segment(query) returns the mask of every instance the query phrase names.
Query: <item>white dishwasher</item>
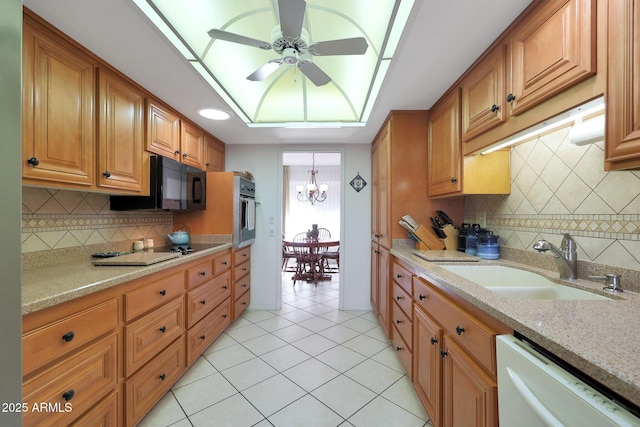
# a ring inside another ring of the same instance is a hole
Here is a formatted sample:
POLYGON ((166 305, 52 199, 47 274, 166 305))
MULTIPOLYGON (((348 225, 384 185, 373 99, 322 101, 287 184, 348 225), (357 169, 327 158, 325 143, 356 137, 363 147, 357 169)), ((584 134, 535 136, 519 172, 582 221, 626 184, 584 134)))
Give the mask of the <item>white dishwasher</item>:
POLYGON ((497 337, 496 342, 498 376, 499 422, 501 427, 575 426, 580 427, 591 426, 595 427, 616 426, 640 426, 640 420, 625 408, 602 394, 567 371, 538 351, 530 344, 511 335, 502 335, 497 337))

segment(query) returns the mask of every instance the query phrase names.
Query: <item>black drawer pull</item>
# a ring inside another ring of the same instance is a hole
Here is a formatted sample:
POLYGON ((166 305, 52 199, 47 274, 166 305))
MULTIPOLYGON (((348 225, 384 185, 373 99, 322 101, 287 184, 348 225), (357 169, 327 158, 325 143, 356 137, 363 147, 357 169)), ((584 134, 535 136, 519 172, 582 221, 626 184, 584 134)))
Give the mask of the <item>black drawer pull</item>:
POLYGON ((223 318, 227 318, 227 314, 223 314, 222 317, 223 318))
POLYGON ((200 338, 203 340, 205 340, 206 336, 205 335, 201 335, 200 338))
POLYGON ((430 341, 432 345, 435 345, 438 341, 435 337, 431 337, 433 338, 430 338, 430 341))
POLYGON ((396 278, 399 279, 403 277, 401 274, 396 274, 396 278))
POLYGON ((226 266, 228 263, 226 260, 221 263, 226 266))
POLYGON ((243 301, 241 304, 244 305, 248 304, 247 303, 243 301))
POLYGON ((448 352, 447 354, 447 351, 443 350, 440 350, 440 356, 443 357, 447 356, 448 352))
POLYGON ((107 178, 110 178, 111 177, 111 173, 109 171, 105 171, 104 173, 103 171, 103 176, 107 178))
POLYGON ((247 268, 245 267, 241 269, 243 270, 241 271, 247 271, 247 268))
POLYGON ((499 111, 500 107, 495 104, 493 104, 491 108, 491 112, 495 113, 499 111))
POLYGON ((70 331, 68 332, 62 336, 63 341, 67 342, 71 342, 74 339, 75 335, 73 331, 70 331))
POLYGON ((221 288, 226 289, 227 289, 227 286, 225 285, 221 288))
POLYGON ((247 284, 241 284, 243 285, 241 286, 246 288, 247 286, 247 284))
POLYGON ((420 300, 423 300, 427 297, 424 295, 420 294, 419 297, 420 300))
POLYGON ((465 331, 464 327, 456 326, 456 328, 455 329, 457 334, 460 335, 464 332, 465 332, 465 331))
POLYGON ((166 326, 163 326, 159 328, 159 330, 161 333, 165 333, 167 329, 166 326))
POLYGON ((206 272, 204 271, 199 272, 200 275, 204 277, 205 275, 206 277, 206 272))
POLYGON ((75 390, 71 389, 62 394, 62 398, 66 401, 70 401, 74 396, 75 394, 75 390))
POLYGON ((166 377, 166 374, 165 373, 161 373, 163 374, 159 375, 159 379, 162 381, 164 381, 166 377))
POLYGON ((162 296, 165 296, 167 292, 166 291, 165 289, 162 290, 158 293, 162 296))
POLYGON ((35 157, 32 157, 27 160, 27 163, 33 166, 35 166, 39 165, 39 159, 35 157))
POLYGON ((202 300, 199 302, 203 305, 207 304, 206 303, 206 300, 202 300))
POLYGON ((396 346, 396 349, 398 352, 402 350, 402 347, 398 346, 396 346))
POLYGON ((399 319, 395 321, 397 322, 395 323, 399 324, 403 323, 403 321, 399 319))
POLYGON ((402 297, 404 296, 399 295, 397 296, 396 297, 396 298, 398 301, 404 298, 402 297))

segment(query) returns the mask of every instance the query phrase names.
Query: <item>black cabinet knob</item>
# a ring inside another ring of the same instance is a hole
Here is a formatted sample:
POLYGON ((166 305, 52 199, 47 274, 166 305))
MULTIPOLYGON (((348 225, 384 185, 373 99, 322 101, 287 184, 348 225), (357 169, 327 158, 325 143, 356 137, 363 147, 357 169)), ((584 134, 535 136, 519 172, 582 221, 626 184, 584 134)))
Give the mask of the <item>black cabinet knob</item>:
POLYGON ((456 328, 455 329, 457 334, 460 335, 464 332, 465 332, 465 331, 464 327, 456 326, 456 328))
POLYGON ((71 342, 74 339, 75 335, 73 331, 70 331, 68 332, 62 336, 63 341, 67 342, 71 342))
POLYGON ((228 263, 227 261, 223 261, 222 264, 226 266, 228 263))
POLYGON ((163 326, 159 328, 159 330, 161 333, 165 333, 167 329, 166 326, 163 326))
POLYGON ((399 319, 395 321, 397 322, 395 323, 399 324, 403 323, 403 321, 399 319))
POLYGON ((453 177, 451 177, 451 183, 455 183, 457 182, 457 178, 453 177))
POLYGON ((398 301, 402 299, 403 299, 403 297, 399 295, 397 296, 396 297, 396 298, 398 301))
POLYGON ((182 154, 182 157, 186 159, 188 155, 189 154, 186 153, 182 154))
POLYGON ((163 374, 159 375, 159 379, 162 381, 164 381, 166 377, 166 374, 165 373, 161 373, 163 374))
POLYGON ((162 296, 165 296, 167 292, 166 291, 165 289, 162 290, 158 293, 162 296))
POLYGON ((204 277, 205 275, 206 277, 206 272, 204 271, 199 272, 200 275, 204 277))
POLYGON ((200 338, 201 340, 205 340, 206 336, 205 335, 201 335, 200 338))
POLYGON ((448 353, 444 350, 440 350, 440 355, 441 357, 445 357, 448 353))
POLYGON ((199 302, 203 305, 207 304, 206 303, 206 300, 202 300, 199 302))
POLYGON ((424 295, 420 294, 419 297, 420 300, 423 300, 427 297, 424 295))
POLYGON ((106 176, 104 177, 109 178, 111 175, 109 171, 105 171, 103 174, 103 176, 106 176))
POLYGON ((39 159, 35 157, 32 157, 27 160, 27 163, 33 166, 35 166, 39 165, 39 159))
POLYGON ((222 317, 223 318, 227 318, 227 314, 223 314, 222 317))
POLYGON ((498 105, 494 104, 493 104, 491 108, 491 112, 495 113, 499 111, 500 107, 498 105))
POLYGON ((66 401, 70 401, 74 396, 75 394, 75 390, 71 389, 62 394, 62 398, 66 401))
POLYGON ((180 153, 180 150, 176 150, 174 153, 177 155, 181 154, 180 153))
POLYGON ((398 346, 396 346, 396 349, 398 352, 402 350, 402 347, 398 346))
POLYGON ((506 98, 506 101, 510 103, 512 102, 517 98, 511 93, 509 93, 506 98))
POLYGON ((396 278, 399 279, 403 277, 401 274, 396 274, 396 278))
POLYGON ((438 341, 435 337, 431 337, 433 338, 430 338, 430 341, 432 345, 435 345, 438 341))

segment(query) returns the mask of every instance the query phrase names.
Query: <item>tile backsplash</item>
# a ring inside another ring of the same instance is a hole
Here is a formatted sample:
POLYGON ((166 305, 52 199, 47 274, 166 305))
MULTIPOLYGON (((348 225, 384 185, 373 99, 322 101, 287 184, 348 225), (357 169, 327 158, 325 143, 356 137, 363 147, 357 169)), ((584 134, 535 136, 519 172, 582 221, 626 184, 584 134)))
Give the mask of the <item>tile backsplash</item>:
POLYGON ((54 249, 73 248, 99 244, 111 244, 118 243, 120 247, 127 242, 141 239, 145 237, 155 239, 163 245, 166 239, 165 235, 172 231, 173 223, 173 213, 161 211, 148 212, 142 211, 118 212, 109 210, 109 196, 104 194, 34 187, 23 187, 22 194, 22 253, 30 253, 54 249))
POLYGON ((500 244, 509 248, 533 251, 532 246, 537 240, 545 239, 559 246, 563 233, 569 232, 577 242, 579 260, 640 271, 640 171, 604 171, 604 141, 582 146, 571 144, 568 127, 511 148, 511 195, 478 195, 465 197, 465 222, 474 223, 486 216, 486 227, 500 235, 500 244))

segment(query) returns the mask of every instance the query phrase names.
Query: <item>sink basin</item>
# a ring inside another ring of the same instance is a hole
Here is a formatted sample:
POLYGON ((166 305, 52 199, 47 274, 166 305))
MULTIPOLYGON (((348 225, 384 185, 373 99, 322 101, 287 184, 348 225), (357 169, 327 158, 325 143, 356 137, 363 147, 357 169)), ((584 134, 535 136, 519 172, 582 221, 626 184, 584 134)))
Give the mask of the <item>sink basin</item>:
POLYGON ((451 272, 501 295, 517 299, 556 300, 610 300, 610 298, 590 292, 556 283, 539 274, 506 266, 478 265, 442 265, 441 267, 451 272))

